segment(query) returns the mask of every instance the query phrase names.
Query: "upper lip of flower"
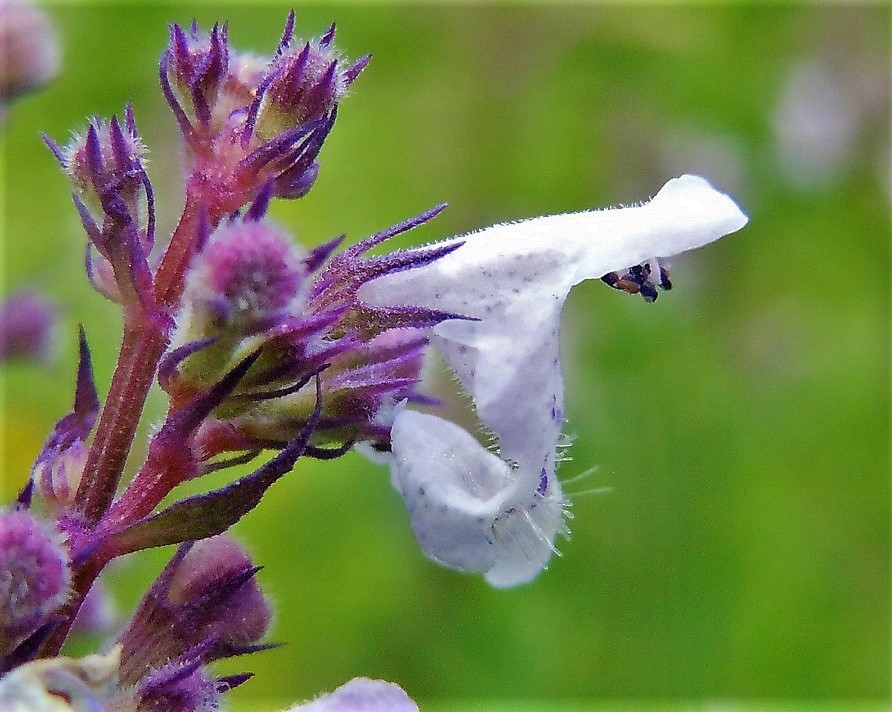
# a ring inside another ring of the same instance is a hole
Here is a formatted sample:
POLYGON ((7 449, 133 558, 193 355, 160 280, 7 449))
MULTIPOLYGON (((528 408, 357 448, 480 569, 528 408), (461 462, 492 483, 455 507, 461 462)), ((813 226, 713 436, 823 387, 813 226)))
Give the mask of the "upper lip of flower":
MULTIPOLYGON (((463 320, 447 319, 433 327, 432 343, 439 349, 474 402, 479 419, 498 438, 499 457, 513 464, 512 475, 518 481, 518 491, 533 494, 540 485, 540 476, 557 488, 554 476, 557 447, 563 421, 563 394, 558 341, 560 310, 572 285, 657 257, 668 257, 706 244, 743 227, 748 219, 734 201, 700 177, 686 175, 669 181, 651 201, 637 206, 542 217, 489 228, 457 238, 463 245, 427 265, 374 279, 361 287, 357 297, 376 306, 409 304, 475 317, 463 320)), ((536 574, 525 571, 501 579, 501 586, 526 582, 536 574)), ((404 470, 408 464, 394 442, 395 468, 404 470)), ((479 451, 476 456, 466 452, 466 458, 482 460, 489 452, 480 445, 466 445, 479 451)), ((422 528, 423 509, 412 524, 422 528)), ((545 534, 553 539, 559 528, 545 534)), ((397 412, 395 426, 404 415, 397 412)))

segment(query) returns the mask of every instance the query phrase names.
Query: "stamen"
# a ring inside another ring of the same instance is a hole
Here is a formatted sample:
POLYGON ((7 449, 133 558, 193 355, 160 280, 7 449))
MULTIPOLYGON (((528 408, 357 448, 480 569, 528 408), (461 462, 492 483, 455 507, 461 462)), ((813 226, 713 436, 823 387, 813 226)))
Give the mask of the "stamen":
POLYGON ((672 286, 667 266, 661 259, 654 257, 642 263, 623 270, 608 273, 602 276, 601 280, 607 285, 630 294, 639 294, 649 303, 655 301, 658 296, 657 288, 668 291, 672 286))

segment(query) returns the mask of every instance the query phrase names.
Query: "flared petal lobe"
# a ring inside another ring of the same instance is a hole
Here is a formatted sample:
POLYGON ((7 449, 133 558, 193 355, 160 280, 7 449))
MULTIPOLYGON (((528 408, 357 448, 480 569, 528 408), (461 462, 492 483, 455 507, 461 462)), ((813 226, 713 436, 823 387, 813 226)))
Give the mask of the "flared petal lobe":
POLYGON ((490 584, 497 587, 511 587, 530 581, 546 566, 554 550, 553 543, 557 533, 565 533, 563 497, 556 477, 550 481, 543 475, 533 491, 520 491, 525 484, 524 478, 518 477, 509 464, 484 448, 464 429, 439 417, 401 408, 395 418, 391 436, 394 484, 406 500, 412 528, 426 554, 438 563, 464 572, 483 573, 490 584))

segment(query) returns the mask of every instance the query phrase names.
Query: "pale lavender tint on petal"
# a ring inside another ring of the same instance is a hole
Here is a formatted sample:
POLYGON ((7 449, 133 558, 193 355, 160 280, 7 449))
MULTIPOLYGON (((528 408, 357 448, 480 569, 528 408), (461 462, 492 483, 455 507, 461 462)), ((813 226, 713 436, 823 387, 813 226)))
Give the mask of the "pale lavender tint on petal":
POLYGON ((487 450, 467 430, 439 417, 410 410, 401 406, 397 411, 392 430, 392 467, 394 483, 405 499, 412 528, 424 552, 434 561, 459 571, 482 574, 493 587, 511 587, 532 581, 545 567, 553 554, 556 535, 567 533, 564 517, 566 506, 557 479, 550 480, 543 473, 535 488, 520 491, 525 483, 506 462, 487 450))
POLYGON ((398 685, 389 682, 364 678, 355 678, 335 690, 312 701, 290 708, 287 712, 419 712, 419 708, 398 685))

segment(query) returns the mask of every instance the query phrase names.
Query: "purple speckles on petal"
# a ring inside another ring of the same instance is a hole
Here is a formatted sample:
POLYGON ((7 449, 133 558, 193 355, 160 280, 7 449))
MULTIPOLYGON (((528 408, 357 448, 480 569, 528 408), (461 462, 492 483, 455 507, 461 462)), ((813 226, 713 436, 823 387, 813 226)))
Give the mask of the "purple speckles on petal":
POLYGON ((548 477, 546 472, 544 468, 543 468, 540 473, 539 483, 536 490, 539 495, 543 495, 546 493, 548 486, 548 477))

